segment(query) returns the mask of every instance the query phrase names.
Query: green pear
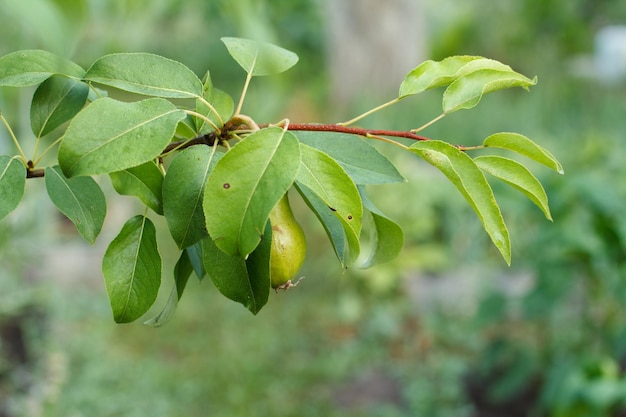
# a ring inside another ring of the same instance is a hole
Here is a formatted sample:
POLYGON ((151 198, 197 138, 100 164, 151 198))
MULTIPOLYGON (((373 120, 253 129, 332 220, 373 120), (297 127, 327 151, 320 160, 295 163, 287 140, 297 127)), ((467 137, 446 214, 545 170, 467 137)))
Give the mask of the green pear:
POLYGON ((286 289, 294 285, 291 280, 295 278, 303 263, 306 255, 306 241, 304 233, 300 225, 296 220, 291 209, 287 194, 285 194, 270 213, 269 219, 272 229, 272 236, 270 262, 270 270, 271 284, 274 289, 286 289))

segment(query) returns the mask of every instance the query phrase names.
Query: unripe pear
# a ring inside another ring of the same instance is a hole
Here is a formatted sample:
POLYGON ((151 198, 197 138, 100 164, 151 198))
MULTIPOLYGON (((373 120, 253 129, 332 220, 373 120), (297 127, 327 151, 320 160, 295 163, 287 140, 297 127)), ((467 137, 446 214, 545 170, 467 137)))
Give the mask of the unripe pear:
POLYGON ((287 194, 285 194, 270 213, 269 218, 272 229, 272 236, 270 260, 270 270, 271 284, 274 289, 286 289, 293 285, 291 281, 296 276, 304 261, 306 253, 306 241, 304 233, 301 227, 295 218, 291 209, 287 194))

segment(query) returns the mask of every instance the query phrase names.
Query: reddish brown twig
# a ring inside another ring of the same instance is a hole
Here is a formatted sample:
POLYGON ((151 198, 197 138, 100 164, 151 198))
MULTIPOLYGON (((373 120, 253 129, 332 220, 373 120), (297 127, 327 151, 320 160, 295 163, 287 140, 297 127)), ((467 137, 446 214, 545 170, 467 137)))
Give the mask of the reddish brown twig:
POLYGON ((411 132, 404 131, 369 129, 345 126, 334 124, 294 124, 290 123, 287 130, 296 131, 307 131, 330 132, 334 132, 350 134, 366 137, 369 135, 381 136, 398 137, 406 138, 420 141, 429 140, 429 138, 417 135, 411 132))

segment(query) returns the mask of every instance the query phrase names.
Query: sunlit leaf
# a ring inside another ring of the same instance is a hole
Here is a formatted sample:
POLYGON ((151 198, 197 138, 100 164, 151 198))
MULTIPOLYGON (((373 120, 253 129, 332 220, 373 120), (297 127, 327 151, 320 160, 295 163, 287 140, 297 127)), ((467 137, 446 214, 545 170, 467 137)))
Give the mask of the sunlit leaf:
POLYGON ((147 206, 153 210, 158 214, 163 214, 162 192, 163 182, 163 175, 161 171, 154 162, 150 161, 142 165, 111 173, 110 176, 113 187, 119 194, 124 195, 136 196, 147 206))
POLYGON ((30 112, 31 128, 36 137, 41 137, 47 134, 72 118, 83 108, 88 96, 89 88, 85 83, 72 79, 60 76, 53 75, 42 83, 35 92, 32 102, 30 112))
POLYGON ((481 58, 477 56, 452 56, 439 61, 434 61, 430 60, 426 61, 408 73, 401 84, 399 92, 399 98, 417 94, 427 90, 447 85, 456 79, 458 71, 469 62, 481 58))
POLYGON ((300 163, 300 154, 299 143, 294 135, 279 128, 271 127, 254 133, 236 145, 219 160, 208 178, 204 196, 203 205, 208 233, 219 248, 228 254, 246 257, 259 243, 271 210, 290 187, 295 179, 300 163))
POLYGON ((372 237, 372 250, 369 257, 360 267, 367 268, 382 263, 388 262, 396 258, 401 251, 404 244, 404 234, 402 228, 382 213, 367 196, 364 189, 359 188, 364 207, 367 209, 372 217, 373 224, 372 237))
POLYGON ((498 156, 482 156, 473 159, 479 168, 509 184, 523 193, 536 205, 541 209, 549 220, 552 220, 550 213, 548 202, 548 198, 543 187, 537 178, 525 167, 516 161, 498 156))
POLYGON ((45 184, 50 199, 63 214, 74 223, 78 231, 89 243, 94 244, 96 239, 100 232, 106 215, 106 200, 104 194, 98 184, 90 177, 66 178, 59 166, 45 168, 45 184))
POLYGON ((307 187, 300 183, 296 182, 296 188, 307 204, 322 224, 329 238, 341 265, 345 268, 355 260, 360 251, 360 243, 358 239, 355 239, 353 234, 350 234, 351 239, 349 242, 345 232, 343 223, 325 203, 312 191, 307 187))
POLYGON ((297 178, 298 183, 304 185, 320 198, 341 222, 347 235, 348 242, 351 243, 348 263, 351 264, 359 254, 359 246, 358 241, 361 230, 363 211, 360 195, 354 183, 341 166, 326 154, 301 142, 300 146, 301 154, 301 166, 297 178))
POLYGON ((486 147, 495 147, 510 150, 525 156, 542 164, 554 170, 560 174, 564 173, 562 165, 558 161, 551 153, 528 138, 518 133, 504 132, 500 132, 492 135, 486 138, 482 145, 486 147))
POLYGON ((297 181, 310 189, 322 199, 340 219, 348 224, 358 237, 360 233, 363 209, 358 189, 342 167, 329 156, 323 152, 304 144, 300 144, 301 156, 301 166, 297 176, 297 181))
POLYGON ((445 174, 455 186, 464 196, 478 216, 491 239, 509 265, 511 261, 511 250, 509 234, 492 190, 482 172, 470 157, 455 147, 443 141, 430 140, 418 142, 411 146, 410 150, 418 155, 428 162, 436 167, 445 174))
POLYGON ((16 157, 11 157, 4 155, 0 155, 0 219, 4 218, 18 206, 24 194, 26 179, 26 169, 20 159, 16 157))
POLYGON ((480 101, 483 95, 497 90, 515 87, 521 87, 527 89, 537 83, 536 78, 531 80, 523 75, 510 70, 481 69, 460 77, 451 83, 445 91, 443 97, 443 111, 447 114, 462 109, 469 109, 477 105, 480 101))
POLYGON ((40 50, 23 50, 8 54, 0 58, 0 86, 20 87, 33 86, 39 84, 54 74, 64 75, 73 78, 82 78, 85 73, 84 69, 72 62, 66 59, 46 51, 40 50))
POLYGON ((204 189, 208 176, 217 162, 223 154, 222 152, 214 152, 212 148, 202 145, 198 145, 183 150, 173 159, 168 169, 163 185, 163 194, 164 214, 171 234, 180 249, 193 245, 208 235, 206 230, 204 213, 202 208, 204 189))
POLYGON ((166 99, 153 98, 137 102, 127 103, 108 98, 104 98, 96 101, 80 112, 71 122, 65 134, 59 150, 59 163, 67 177, 82 175, 94 175, 119 171, 143 164, 158 157, 173 137, 177 123, 185 117, 184 111, 178 109, 166 99))
POLYGON ((398 172, 396 168, 386 157, 364 140, 355 135, 331 132, 326 133, 301 131, 295 133, 300 141, 325 153, 339 163, 356 184, 362 185, 369 184, 382 184, 404 182, 404 177, 398 172))
POLYGON ((165 98, 193 98, 202 96, 202 84, 198 77, 187 67, 182 63, 157 55, 146 53, 117 53, 101 57, 89 68, 84 78, 86 80, 110 86, 134 93, 165 98))
POLYGON ((158 251, 156 237, 156 230, 151 220, 143 216, 138 215, 127 221, 118 235, 111 243, 104 254, 102 268, 106 287, 115 321, 119 323, 124 323, 134 321, 147 312, 157 298, 161 280, 161 259, 158 251))
POLYGON ((221 39, 230 54, 246 72, 254 76, 260 76, 276 74, 286 71, 298 62, 298 56, 294 53, 285 49, 272 44, 239 38, 223 37, 221 39))
POLYGON ((475 57, 479 59, 471 60, 461 67, 455 75, 455 80, 473 73, 478 71, 489 70, 514 73, 515 71, 511 67, 496 60, 491 59, 482 57, 475 57))

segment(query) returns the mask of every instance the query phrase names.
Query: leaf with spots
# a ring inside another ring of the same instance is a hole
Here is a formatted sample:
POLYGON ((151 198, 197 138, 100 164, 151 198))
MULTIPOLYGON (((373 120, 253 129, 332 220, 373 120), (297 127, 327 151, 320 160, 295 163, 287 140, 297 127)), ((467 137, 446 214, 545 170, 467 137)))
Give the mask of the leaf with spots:
POLYGON ((406 181, 391 162, 367 141, 359 136, 342 133, 328 132, 313 132, 301 131, 296 133, 297 137, 302 142, 325 153, 338 162, 355 183, 360 185, 397 183, 406 181))
POLYGON ((299 142, 293 134, 277 127, 270 127, 254 133, 236 145, 219 160, 208 178, 203 199, 203 208, 205 216, 207 231, 218 247, 227 254, 244 258, 254 250, 259 243, 271 210, 294 182, 300 163, 300 153, 299 142))
POLYGON ((312 191, 307 187, 300 183, 296 182, 296 188, 306 203, 317 217, 324 228, 329 238, 338 259, 343 267, 345 268, 356 260, 360 251, 360 243, 358 238, 352 233, 346 234, 343 223, 327 205, 312 191))
POLYGON ((171 235, 180 249, 193 245, 208 235, 206 230, 205 219, 202 205, 205 186, 210 173, 223 153, 203 145, 196 145, 181 151, 172 161, 167 171, 163 185, 163 197, 164 213, 171 235))
MULTIPOLYGON (((349 251, 345 259, 340 256, 340 261, 347 266, 351 265, 359 255, 360 249, 359 238, 362 224, 363 208, 360 195, 356 186, 344 169, 332 158, 326 154, 310 146, 300 143, 301 163, 297 178, 297 185, 305 187, 325 204, 326 208, 331 211, 341 224, 346 234, 349 251)), ((317 213, 318 217, 322 220, 328 213, 317 213)), ((316 212, 320 209, 313 208, 317 205, 310 205, 316 212)), ((333 236, 329 235, 333 241, 333 236)))

